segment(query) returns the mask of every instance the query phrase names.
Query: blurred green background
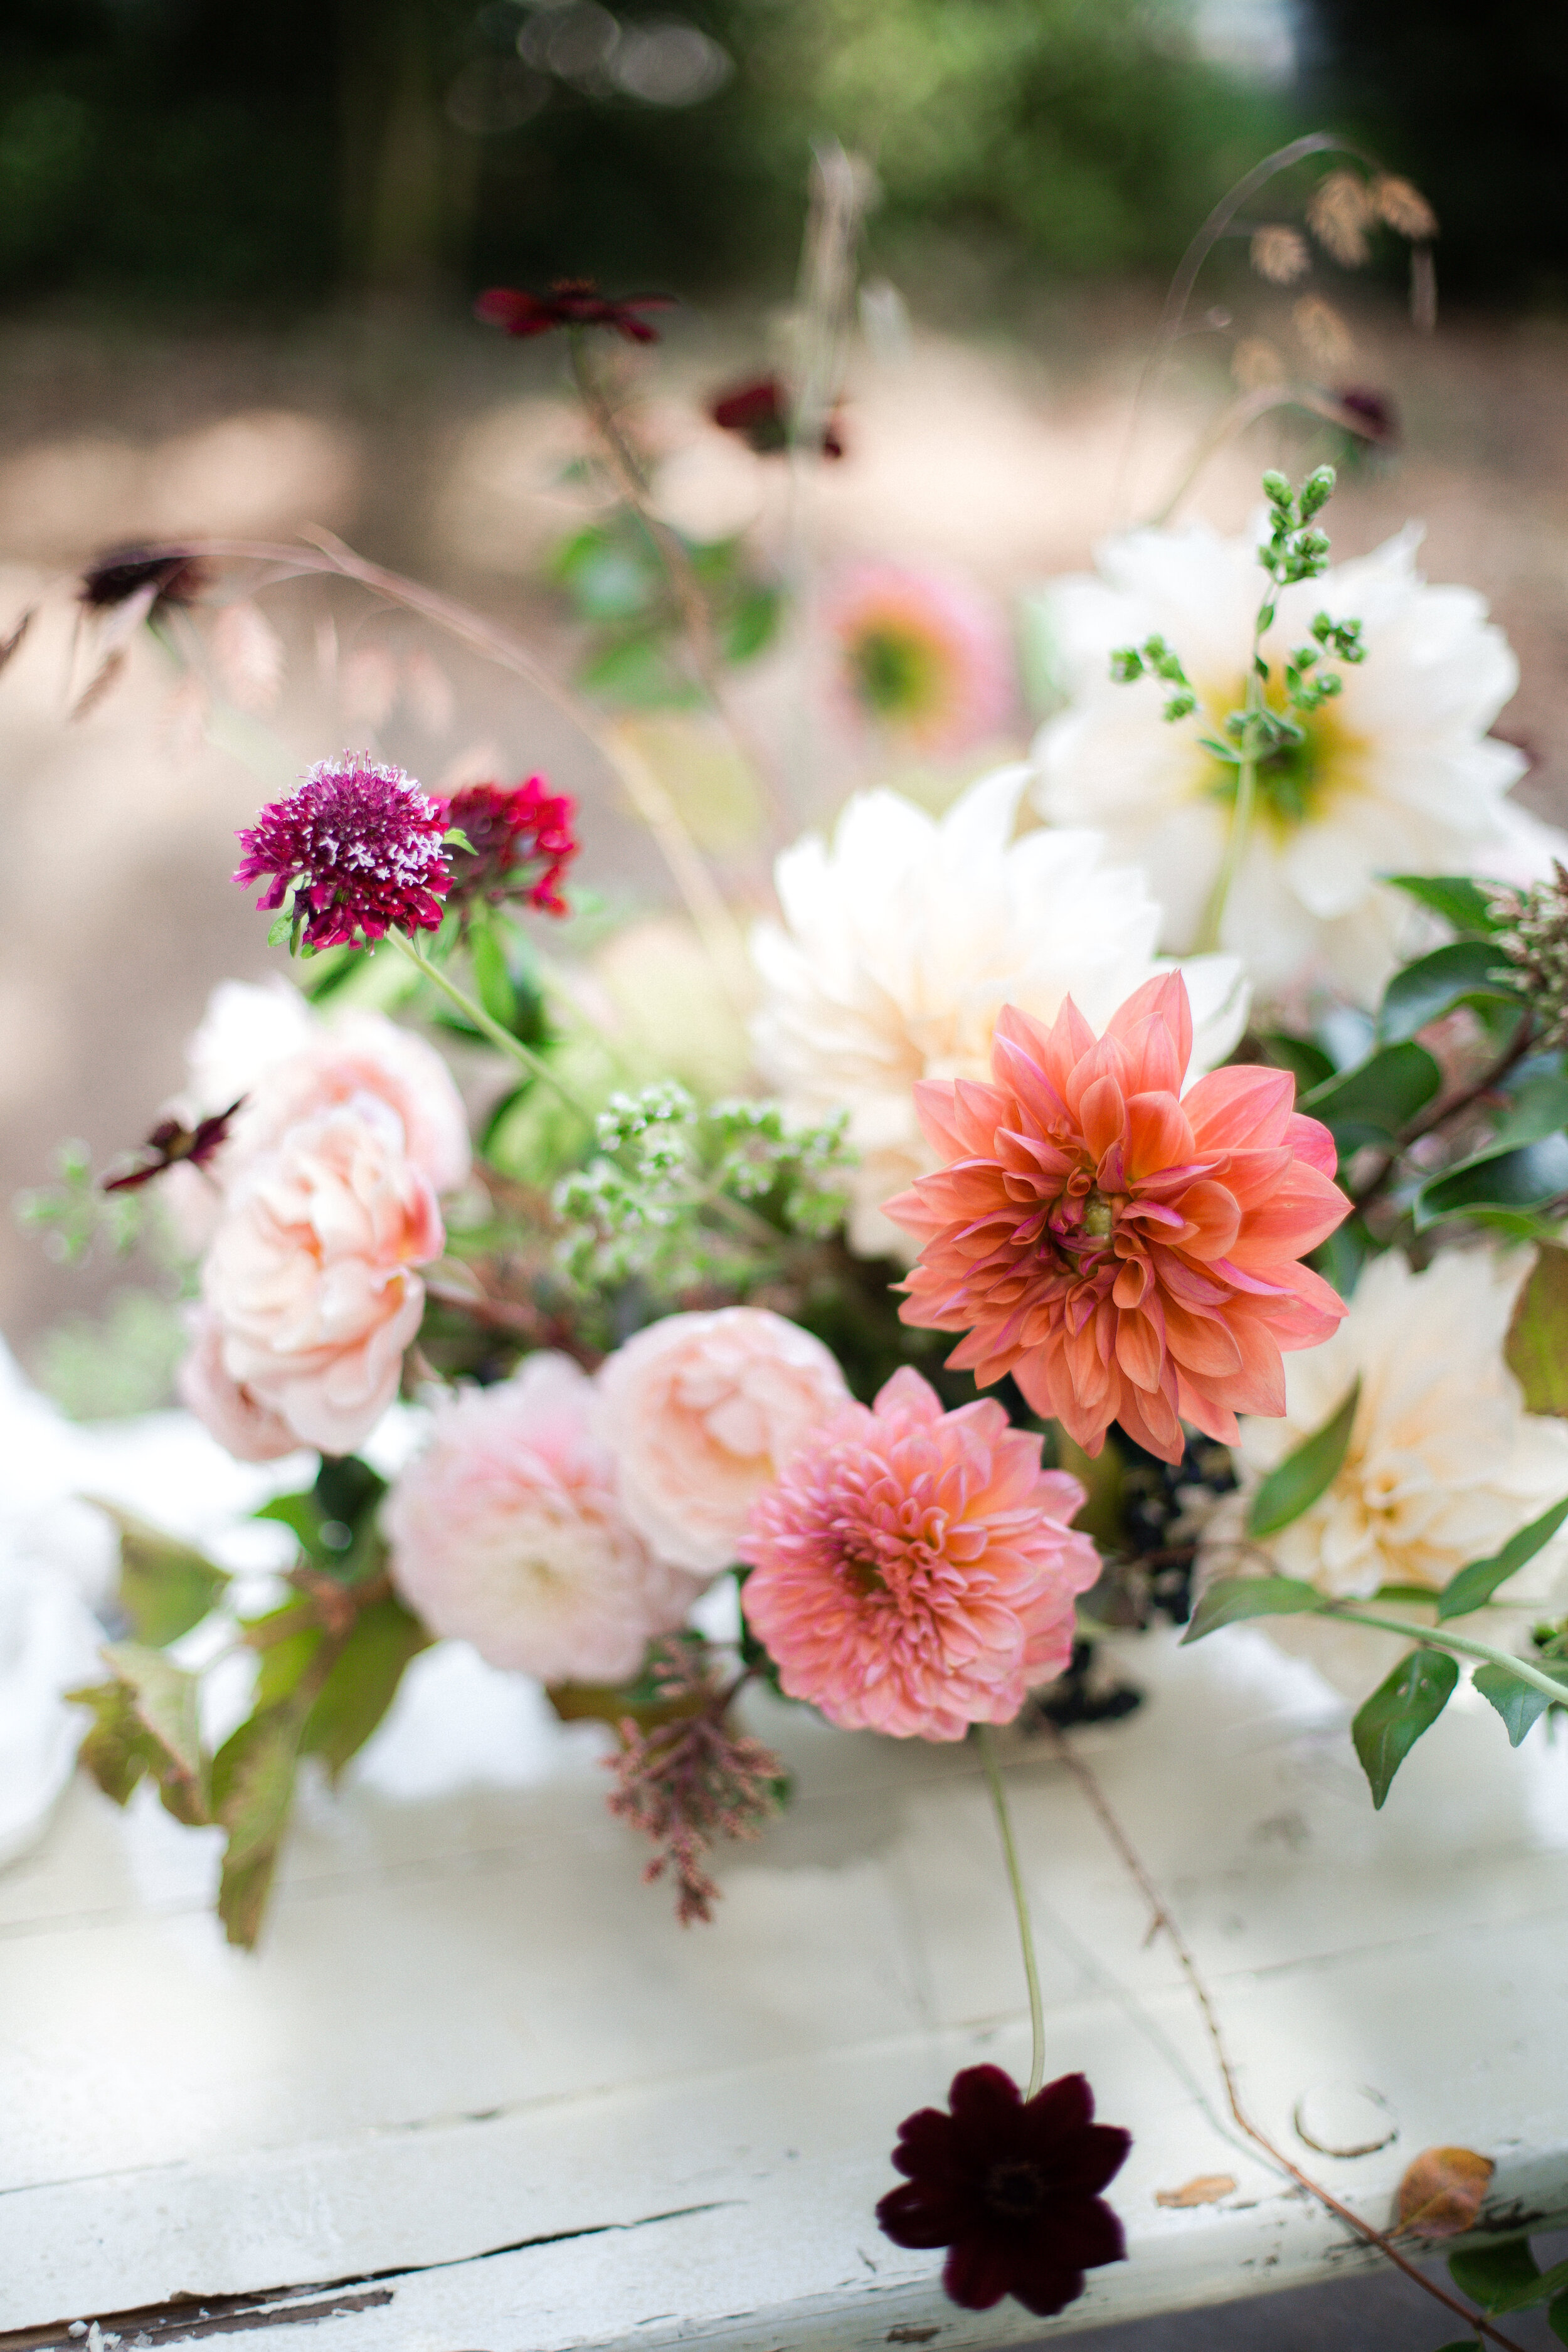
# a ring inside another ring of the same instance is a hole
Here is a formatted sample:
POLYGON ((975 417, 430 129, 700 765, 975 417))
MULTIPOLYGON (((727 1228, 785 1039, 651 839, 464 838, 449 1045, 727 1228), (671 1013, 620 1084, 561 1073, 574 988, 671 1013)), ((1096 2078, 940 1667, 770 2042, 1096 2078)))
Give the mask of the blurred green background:
POLYGON ((309 310, 365 288, 455 300, 482 283, 581 272, 710 296, 739 285, 765 295, 787 284, 798 239, 804 159, 813 140, 834 135, 873 158, 885 192, 874 235, 889 266, 910 269, 931 240, 984 242, 1004 273, 1091 275, 1166 269, 1216 194, 1268 146, 1317 122, 1356 131, 1422 184, 1443 218, 1445 284, 1457 292, 1540 298, 1562 288, 1568 248, 1568 11, 1542 0, 1501 0, 1479 22, 1454 0, 623 0, 615 14, 598 0, 6 0, 0 25, 0 299, 11 305, 65 296, 116 305, 309 310))

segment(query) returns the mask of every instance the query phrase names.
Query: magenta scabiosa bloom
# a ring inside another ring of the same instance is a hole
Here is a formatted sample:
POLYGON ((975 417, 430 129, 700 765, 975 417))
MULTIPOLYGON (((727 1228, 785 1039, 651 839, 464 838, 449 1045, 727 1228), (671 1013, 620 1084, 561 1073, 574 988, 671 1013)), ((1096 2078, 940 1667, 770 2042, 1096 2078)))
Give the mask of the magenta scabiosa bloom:
POLYGON ((440 810, 400 768, 375 763, 368 754, 343 753, 337 762, 318 762, 287 798, 263 807, 256 824, 237 835, 247 855, 232 878, 242 884, 270 877, 257 905, 262 910, 279 909, 289 900, 296 934, 309 949, 374 942, 394 928, 409 932, 437 929, 452 877, 441 843, 447 823, 440 810))
POLYGON ((1119 2171, 1131 2143, 1128 2131, 1095 2123, 1091 2087, 1080 2073, 1059 2077, 1026 2101, 1005 2071, 986 2063, 959 2072, 949 2087, 950 2112, 926 2107, 903 2121, 892 2161, 907 2180, 880 2200, 876 2212, 884 2233, 904 2248, 948 2248, 942 2284, 951 2300, 966 2309, 989 2309, 1009 2293, 1037 2315, 1054 2315, 1084 2293, 1084 2270, 1125 2258, 1121 2221, 1098 2194, 1119 2171))
POLYGON ((935 1391, 907 1365, 884 1384, 871 1409, 853 1402, 809 1433, 754 1507, 734 1555, 752 1570, 742 1591, 745 1618, 777 1665, 785 1695, 815 1704, 835 1726, 938 1740, 962 1739, 972 1722, 1007 1723, 1019 1712, 1028 1688, 1060 1675, 1072 1654, 1075 1596, 1095 1582, 1100 1566, 1092 1542, 1068 1524, 1084 1502, 1084 1488, 1068 1474, 1041 1469, 1041 1436, 1012 1429, 1001 1403, 986 1399, 944 1413, 935 1391))
POLYGON ((570 912, 559 884, 580 845, 574 835, 575 803, 570 795, 551 793, 542 776, 535 775, 510 788, 490 781, 465 787, 440 803, 446 825, 462 833, 471 845, 471 854, 454 844, 447 853, 452 877, 450 905, 461 908, 482 899, 495 906, 520 898, 537 910, 561 917, 570 912))

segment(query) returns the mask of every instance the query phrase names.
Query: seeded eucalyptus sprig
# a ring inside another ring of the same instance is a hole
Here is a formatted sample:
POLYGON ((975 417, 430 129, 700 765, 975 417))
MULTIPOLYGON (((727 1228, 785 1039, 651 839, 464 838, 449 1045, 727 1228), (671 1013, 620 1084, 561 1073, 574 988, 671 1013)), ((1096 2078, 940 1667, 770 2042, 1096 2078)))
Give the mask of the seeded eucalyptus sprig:
MULTIPOLYGON (((1336 621, 1324 610, 1313 616, 1310 641, 1289 650, 1281 667, 1282 706, 1266 698, 1273 671, 1260 653, 1261 640, 1276 622, 1279 593, 1287 586, 1321 576, 1329 564, 1330 539, 1316 520, 1335 488, 1335 469, 1325 465, 1309 475, 1298 492, 1284 475, 1270 469, 1261 479, 1268 508, 1268 535, 1257 552, 1270 586, 1256 615, 1244 701, 1223 718, 1218 734, 1200 737, 1202 747, 1236 774, 1232 818, 1226 851, 1197 942, 1199 949, 1217 947, 1226 906, 1242 862, 1256 810, 1258 768, 1265 760, 1299 750, 1308 740, 1302 721, 1342 691, 1342 676, 1330 662, 1356 666, 1365 658, 1360 619, 1336 621)), ((1110 655, 1110 676, 1120 685, 1151 675, 1166 686, 1163 719, 1173 724, 1197 710, 1197 698, 1179 656, 1159 635, 1139 646, 1120 647, 1110 655)))

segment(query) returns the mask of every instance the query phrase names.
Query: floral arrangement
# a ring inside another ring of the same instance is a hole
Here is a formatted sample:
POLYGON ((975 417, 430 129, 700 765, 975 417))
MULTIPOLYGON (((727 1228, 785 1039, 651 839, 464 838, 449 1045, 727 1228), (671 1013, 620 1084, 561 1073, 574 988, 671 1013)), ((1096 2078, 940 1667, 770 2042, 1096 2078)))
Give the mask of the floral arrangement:
MULTIPOLYGON (((879 786, 779 853, 748 940, 752 1078, 731 1093, 623 1074, 549 943, 580 886, 574 803, 538 776, 428 790, 374 749, 323 758, 241 833, 238 869, 298 984, 223 988, 194 1047, 191 1089, 93 1198, 85 1169, 30 1213, 69 1242, 159 1195, 195 1267, 181 1399, 242 1460, 320 1459, 266 1511, 299 1547, 269 1607, 241 1613, 213 1562, 136 1528, 81 1761, 119 1803, 146 1777, 178 1820, 226 1832, 218 1909, 233 1941, 256 1941, 300 1769, 344 1770, 428 1643, 454 1636, 608 1727, 609 1801, 691 1923, 711 1916, 724 1843, 762 1834, 788 1782, 743 1711, 758 1682, 848 1730, 979 1746, 1016 1895, 1037 2032, 1030 2083, 977 2065, 902 2126, 880 2224, 901 2245, 945 2249, 953 2299, 1059 2312, 1123 2245, 1105 2189, 1128 2147, 1076 2074, 1045 2085, 1038 1990, 993 1727, 1046 1738, 1137 1703, 1099 1677, 1096 1641, 1166 1618, 1191 1642, 1251 1618, 1356 1693, 1352 1738, 1377 1806, 1468 1668, 1515 1746, 1568 1695, 1568 846, 1508 797, 1524 762, 1487 731, 1514 684, 1512 656, 1476 595, 1420 578, 1415 533, 1335 565, 1324 520, 1336 477, 1321 464, 1298 483, 1269 470, 1254 531, 1137 528, 1044 600, 1060 694, 1029 755, 951 788, 942 814, 879 786), (201 1729, 204 1665, 237 1643, 255 1659, 251 1702, 214 1747, 201 1729), (418 1444, 389 1478, 363 1452, 397 1398, 417 1408, 418 1444)), ((625 539, 662 665, 725 713, 728 666, 756 650, 715 623, 781 591, 685 540, 657 514, 624 391, 595 357, 594 329, 648 345, 658 299, 489 293, 479 315, 517 336, 563 332, 616 511, 558 571, 565 583, 625 539)), ((1015 701, 1005 638, 961 587, 867 565, 825 605, 843 709, 876 739, 947 751, 1004 733, 1015 701)), ((773 376, 714 404, 719 424, 797 467, 843 454, 834 350, 853 243, 853 191, 826 173, 811 267, 820 338, 793 388, 773 376)), ((142 623, 193 666, 237 557, 197 546, 115 552, 83 584, 109 650, 142 623)), ((1431 216, 1406 184, 1341 168, 1316 189, 1306 225, 1340 261, 1381 222, 1428 251, 1431 216)), ((499 628, 336 551, 257 551, 270 583, 335 570, 532 677, 534 657, 499 628)), ((742 927, 651 775, 622 775, 670 863, 721 995, 742 927)), ((1276 285, 1307 269, 1306 236, 1279 224, 1253 238, 1255 268, 1276 285)), ((1362 412, 1318 392, 1301 402, 1340 428, 1362 412)))

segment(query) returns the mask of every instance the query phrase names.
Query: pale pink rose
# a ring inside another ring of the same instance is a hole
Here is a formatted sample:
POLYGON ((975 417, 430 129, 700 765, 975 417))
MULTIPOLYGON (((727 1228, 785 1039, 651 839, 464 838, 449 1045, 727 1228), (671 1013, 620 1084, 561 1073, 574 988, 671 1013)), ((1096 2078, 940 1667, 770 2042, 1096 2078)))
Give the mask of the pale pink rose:
POLYGON ((710 1575, 732 1562, 752 1507, 811 1432, 847 1402, 848 1392, 837 1361, 819 1339, 776 1314, 757 1307, 672 1315, 643 1329, 605 1362, 598 1374, 602 1429, 616 1457, 622 1502, 631 1522, 662 1558, 691 1571, 710 1575))
POLYGON ((424 1286, 412 1269, 441 1255, 445 1234, 431 1182, 404 1153, 402 1124, 383 1104, 370 1098, 300 1121, 276 1146, 249 1161, 233 1189, 203 1268, 203 1299, 221 1330, 220 1360, 226 1376, 289 1426, 300 1442, 336 1454, 351 1451, 367 1436, 397 1391, 404 1352, 418 1330, 424 1308, 424 1286))
POLYGON ((1085 1495, 1070 1475, 1041 1470, 1041 1436, 1012 1429, 1001 1404, 986 1399, 944 1413, 935 1391, 908 1365, 886 1382, 870 1409, 853 1403, 809 1439, 755 1507, 738 1554, 753 1570, 742 1589, 744 1615, 776 1663, 785 1694, 815 1704, 835 1725, 938 1740, 958 1740, 973 1722, 1005 1723, 1016 1715, 1030 1686, 1056 1677, 1070 1662, 1076 1595, 1097 1580, 1100 1563, 1091 1541, 1068 1527, 1085 1495))
POLYGON ((615 1683, 637 1674, 649 1638, 679 1626, 701 1582, 657 1559, 624 1515, 616 1491, 614 1457, 596 1430, 593 1384, 567 1357, 543 1352, 528 1358, 513 1378, 486 1390, 467 1390, 437 1407, 430 1443, 395 1482, 384 1513, 395 1585, 433 1633, 467 1639, 492 1664, 526 1672, 547 1682, 615 1683))
POLYGON ((182 1402, 237 1460, 258 1463, 274 1460, 300 1448, 301 1441, 287 1423, 228 1375, 222 1360, 222 1328, 207 1308, 197 1307, 189 1314, 193 1346, 175 1373, 175 1390, 182 1402))

